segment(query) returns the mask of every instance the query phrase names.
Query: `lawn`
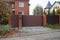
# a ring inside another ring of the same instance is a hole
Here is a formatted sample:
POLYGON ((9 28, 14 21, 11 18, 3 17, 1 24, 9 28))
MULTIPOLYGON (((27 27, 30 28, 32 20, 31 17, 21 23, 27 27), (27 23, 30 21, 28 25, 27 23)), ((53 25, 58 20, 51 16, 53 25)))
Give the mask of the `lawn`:
POLYGON ((55 25, 47 24, 46 23, 45 27, 53 29, 60 29, 60 25, 56 24, 55 25))

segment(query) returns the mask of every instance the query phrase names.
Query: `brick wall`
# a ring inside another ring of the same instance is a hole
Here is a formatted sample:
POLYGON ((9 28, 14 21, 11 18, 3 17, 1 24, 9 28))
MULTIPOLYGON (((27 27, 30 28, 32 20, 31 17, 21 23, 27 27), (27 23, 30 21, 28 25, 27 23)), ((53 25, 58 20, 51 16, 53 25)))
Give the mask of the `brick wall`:
POLYGON ((18 11, 19 13, 22 9, 24 11, 24 15, 29 15, 29 1, 27 0, 15 0, 15 15, 18 15, 18 11), (19 2, 24 2, 24 7, 19 7, 19 2))
POLYGON ((46 16, 47 15, 43 14, 43 25, 44 25, 48 24, 46 22, 46 16))
POLYGON ((19 25, 19 28, 23 27, 22 26, 22 16, 19 16, 19 23, 18 21, 19 25))

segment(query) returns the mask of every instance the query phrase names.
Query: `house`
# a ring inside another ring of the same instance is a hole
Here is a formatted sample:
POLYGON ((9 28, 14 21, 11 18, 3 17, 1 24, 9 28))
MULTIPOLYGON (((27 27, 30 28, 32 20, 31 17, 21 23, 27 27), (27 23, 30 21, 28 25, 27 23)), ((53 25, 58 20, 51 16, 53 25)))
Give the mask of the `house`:
POLYGON ((17 24, 20 28, 22 25, 22 16, 20 15, 29 15, 29 7, 30 3, 29 5, 29 0, 0 0, 1 1, 7 3, 7 5, 11 6, 12 12, 13 12, 11 17, 10 15, 8 19, 8 23, 9 25, 13 25, 17 26, 17 24), (14 24, 14 22, 15 22, 15 23, 14 24))
POLYGON ((4 1, 10 4, 10 5, 12 9, 13 15, 29 15, 29 0, 1 0, 4 1))
POLYGON ((48 10, 50 9, 52 5, 51 4, 49 0, 48 3, 44 10, 45 10, 45 13, 48 14, 48 10))
POLYGON ((51 10, 51 13, 54 9, 56 11, 59 7, 60 9, 60 2, 59 1, 55 1, 50 10, 51 10))
POLYGON ((60 1, 55 1, 52 6, 50 2, 48 2, 48 3, 44 10, 45 10, 45 13, 48 14, 48 10, 50 10, 50 13, 52 13, 54 9, 55 13, 57 9, 60 8, 60 1))

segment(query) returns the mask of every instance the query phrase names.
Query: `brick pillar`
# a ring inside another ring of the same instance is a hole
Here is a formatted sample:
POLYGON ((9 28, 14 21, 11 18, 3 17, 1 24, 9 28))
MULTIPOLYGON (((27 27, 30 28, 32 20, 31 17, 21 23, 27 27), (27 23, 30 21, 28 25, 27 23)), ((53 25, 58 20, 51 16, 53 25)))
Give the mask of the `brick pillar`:
POLYGON ((46 16, 47 15, 43 14, 43 26, 46 25, 46 16))
POLYGON ((19 16, 19 28, 23 27, 22 26, 22 16, 19 16))
POLYGON ((12 22, 11 17, 12 16, 9 16, 8 19, 8 24, 11 25, 11 20, 12 22))

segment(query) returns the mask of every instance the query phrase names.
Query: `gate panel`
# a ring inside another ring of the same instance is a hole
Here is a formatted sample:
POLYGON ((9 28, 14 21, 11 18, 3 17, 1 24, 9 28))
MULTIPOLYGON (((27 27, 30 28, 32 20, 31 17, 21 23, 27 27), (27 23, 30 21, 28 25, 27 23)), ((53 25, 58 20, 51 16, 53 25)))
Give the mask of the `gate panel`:
POLYGON ((57 15, 47 15, 47 24, 59 24, 59 16, 57 15))
POLYGON ((19 18, 18 15, 13 15, 11 21, 12 19, 12 26, 14 27, 18 27, 19 26, 18 21, 19 18))
POLYGON ((27 26, 42 26, 42 20, 43 22, 42 16, 22 16, 22 21, 23 19, 22 24, 22 26, 26 27, 27 26))

